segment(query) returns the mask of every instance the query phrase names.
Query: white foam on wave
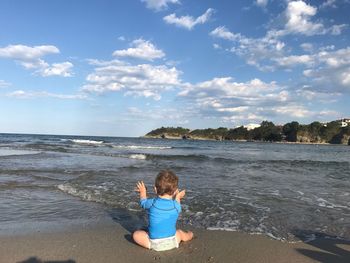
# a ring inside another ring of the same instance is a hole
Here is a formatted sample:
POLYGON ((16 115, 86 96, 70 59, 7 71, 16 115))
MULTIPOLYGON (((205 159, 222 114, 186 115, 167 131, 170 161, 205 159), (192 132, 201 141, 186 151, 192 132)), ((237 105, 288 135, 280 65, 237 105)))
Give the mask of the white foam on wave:
POLYGON ((238 231, 237 228, 223 227, 209 227, 205 229, 208 229, 206 230, 217 231, 238 231))
POLYGON ((41 153, 42 152, 36 151, 22 150, 6 149, 0 149, 0 156, 6 156, 23 155, 32 155, 41 153))
POLYGON ((129 157, 127 158, 136 159, 143 160, 147 159, 147 156, 144 154, 132 154, 126 157, 129 157))
POLYGON ((104 143, 104 141, 96 141, 92 140, 78 139, 70 139, 70 141, 71 141, 78 144, 87 144, 96 145, 100 145, 104 143))
POLYGON ((84 200, 87 201, 92 201, 97 202, 99 201, 90 194, 90 193, 80 190, 79 190, 68 184, 61 184, 57 186, 58 189, 73 196, 79 197, 84 200))
POLYGON ((170 149, 173 147, 163 146, 158 146, 142 145, 112 145, 113 148, 131 149, 156 149, 161 150, 166 149, 170 149))
POLYGON ((342 205, 335 204, 328 201, 322 198, 318 198, 317 200, 318 204, 319 207, 332 208, 330 209, 338 208, 349 209, 349 207, 342 205))

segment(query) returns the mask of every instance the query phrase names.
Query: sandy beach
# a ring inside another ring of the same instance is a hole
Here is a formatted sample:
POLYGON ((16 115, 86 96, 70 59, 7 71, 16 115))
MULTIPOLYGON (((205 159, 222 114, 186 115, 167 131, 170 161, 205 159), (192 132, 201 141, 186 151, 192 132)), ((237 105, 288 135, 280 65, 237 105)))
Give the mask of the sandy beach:
POLYGON ((179 249, 163 252, 150 251, 139 247, 132 242, 130 232, 116 223, 114 224, 79 227, 75 229, 63 230, 43 233, 39 232, 23 235, 9 235, 0 237, 0 262, 7 263, 17 262, 34 263, 46 262, 59 263, 136 262, 247 262, 294 262, 350 262, 350 242, 333 239, 321 239, 307 243, 300 242, 296 243, 284 243, 280 241, 270 239, 261 235, 250 235, 238 232, 194 230, 195 237, 193 241, 181 244, 179 249))

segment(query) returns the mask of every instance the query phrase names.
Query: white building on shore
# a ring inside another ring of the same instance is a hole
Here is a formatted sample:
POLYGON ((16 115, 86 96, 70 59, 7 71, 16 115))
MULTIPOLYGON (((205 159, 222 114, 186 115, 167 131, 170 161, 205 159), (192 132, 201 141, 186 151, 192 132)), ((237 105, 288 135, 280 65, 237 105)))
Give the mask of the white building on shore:
POLYGON ((350 126, 350 119, 342 119, 340 120, 341 126, 341 127, 345 127, 350 126))

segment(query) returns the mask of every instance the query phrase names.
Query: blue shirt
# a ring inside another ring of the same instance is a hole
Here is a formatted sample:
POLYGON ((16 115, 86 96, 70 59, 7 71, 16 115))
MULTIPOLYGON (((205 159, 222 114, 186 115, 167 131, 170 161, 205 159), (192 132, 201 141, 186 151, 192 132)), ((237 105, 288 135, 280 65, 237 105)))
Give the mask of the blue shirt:
POLYGON ((153 239, 163 238, 173 236, 176 234, 176 224, 179 214, 181 211, 181 206, 176 200, 157 197, 156 198, 142 199, 140 202, 142 208, 147 210, 148 213, 149 225, 148 229, 150 238, 153 239))

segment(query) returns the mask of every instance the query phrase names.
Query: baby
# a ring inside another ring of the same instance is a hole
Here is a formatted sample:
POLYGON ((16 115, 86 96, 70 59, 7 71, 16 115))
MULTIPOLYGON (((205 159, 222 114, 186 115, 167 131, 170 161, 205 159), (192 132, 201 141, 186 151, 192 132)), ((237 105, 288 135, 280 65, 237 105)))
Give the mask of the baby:
POLYGON ((172 172, 168 170, 164 170, 158 174, 155 180, 155 185, 154 189, 157 195, 157 198, 147 198, 146 187, 142 181, 137 183, 136 188, 140 195, 140 203, 142 208, 147 210, 149 222, 148 231, 138 230, 133 233, 133 238, 136 243, 141 246, 149 249, 153 249, 157 251, 161 251, 178 248, 180 241, 190 241, 193 237, 193 233, 180 230, 176 230, 176 224, 181 208, 180 201, 185 195, 185 190, 179 191, 178 188, 178 177, 172 172))

